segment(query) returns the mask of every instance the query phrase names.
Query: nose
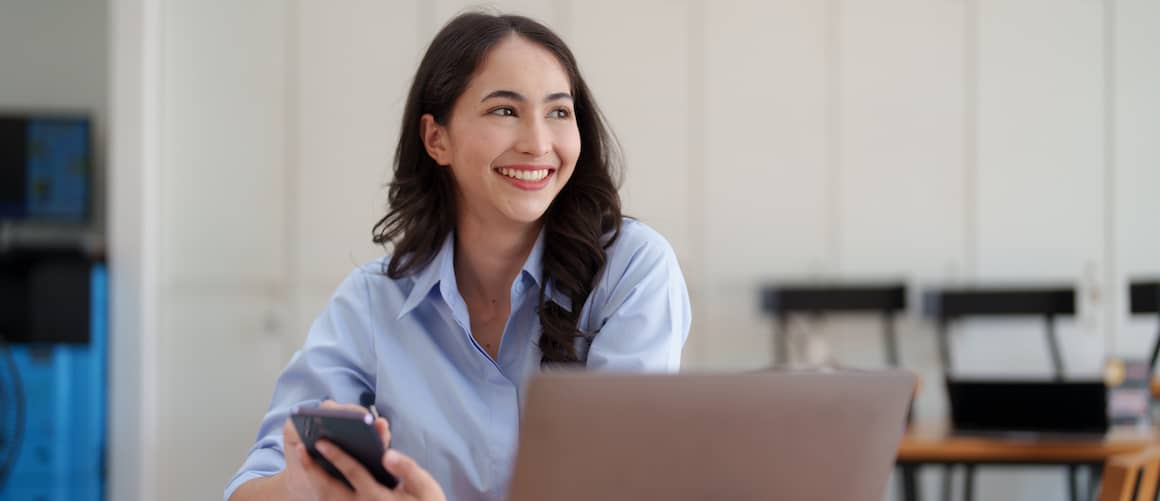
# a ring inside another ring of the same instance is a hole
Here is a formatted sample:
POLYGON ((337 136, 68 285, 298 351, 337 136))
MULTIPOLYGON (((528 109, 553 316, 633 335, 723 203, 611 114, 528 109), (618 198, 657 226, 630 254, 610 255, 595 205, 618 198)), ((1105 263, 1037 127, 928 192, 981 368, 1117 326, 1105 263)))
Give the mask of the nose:
POLYGON ((551 133, 543 119, 534 119, 525 121, 522 127, 517 141, 516 148, 518 152, 524 154, 537 158, 547 155, 551 151, 552 141, 551 133))

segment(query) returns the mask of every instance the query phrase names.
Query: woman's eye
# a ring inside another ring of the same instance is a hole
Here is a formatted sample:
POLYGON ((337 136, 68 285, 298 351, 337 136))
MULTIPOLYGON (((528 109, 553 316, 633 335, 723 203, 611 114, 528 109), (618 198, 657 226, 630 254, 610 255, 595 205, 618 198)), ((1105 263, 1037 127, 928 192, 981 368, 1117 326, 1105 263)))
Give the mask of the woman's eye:
POLYGON ((559 108, 552 111, 549 116, 552 118, 562 119, 566 119, 570 117, 571 113, 569 109, 565 108, 559 108))
POLYGON ((507 107, 501 107, 491 110, 490 114, 498 116, 505 116, 503 117, 515 116, 515 112, 513 108, 507 107))

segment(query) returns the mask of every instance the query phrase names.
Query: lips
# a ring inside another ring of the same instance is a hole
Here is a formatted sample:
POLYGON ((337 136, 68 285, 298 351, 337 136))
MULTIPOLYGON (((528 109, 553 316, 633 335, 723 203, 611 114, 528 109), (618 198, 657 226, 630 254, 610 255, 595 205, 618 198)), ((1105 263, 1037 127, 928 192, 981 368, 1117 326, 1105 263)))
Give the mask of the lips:
POLYGON ((554 167, 545 165, 511 165, 494 168, 494 172, 515 186, 522 189, 529 190, 537 190, 542 188, 547 185, 551 177, 558 170, 554 167))

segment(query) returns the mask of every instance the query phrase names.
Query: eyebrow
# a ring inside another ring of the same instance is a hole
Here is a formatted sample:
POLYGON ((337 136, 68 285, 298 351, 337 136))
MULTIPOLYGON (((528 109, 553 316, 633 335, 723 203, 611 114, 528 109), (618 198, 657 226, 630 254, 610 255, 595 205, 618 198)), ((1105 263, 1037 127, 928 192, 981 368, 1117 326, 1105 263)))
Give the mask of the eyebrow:
MULTIPOLYGON (((520 102, 526 102, 527 100, 525 96, 517 92, 509 90, 496 90, 486 95, 481 101, 482 102, 496 98, 505 98, 520 102)), ((544 102, 548 102, 565 99, 574 99, 570 92, 556 92, 545 97, 544 102)))

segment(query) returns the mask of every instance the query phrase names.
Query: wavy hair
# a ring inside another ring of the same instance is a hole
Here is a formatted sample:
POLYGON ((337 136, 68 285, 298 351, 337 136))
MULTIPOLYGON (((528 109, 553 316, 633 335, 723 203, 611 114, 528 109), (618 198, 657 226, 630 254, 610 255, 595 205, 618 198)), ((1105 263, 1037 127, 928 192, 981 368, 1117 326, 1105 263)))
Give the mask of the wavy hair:
POLYGON ((555 55, 569 77, 582 148, 571 177, 543 215, 545 241, 538 313, 542 329, 540 344, 543 364, 583 363, 575 345, 576 337, 589 339, 595 334, 578 331, 578 317, 606 260, 606 250, 619 234, 622 217, 618 188, 622 165, 620 149, 580 73, 574 55, 560 38, 547 27, 526 17, 472 12, 459 15, 445 25, 430 44, 418 68, 405 105, 388 196, 388 213, 373 227, 373 241, 381 246, 393 245, 394 252, 387 266, 386 275, 397 280, 427 266, 456 226, 455 186, 448 169, 442 168, 427 154, 420 132, 421 116, 430 113, 439 124, 447 126, 452 108, 489 50, 508 36, 516 35, 539 45, 555 55), (570 310, 547 298, 547 287, 571 300, 570 310))

